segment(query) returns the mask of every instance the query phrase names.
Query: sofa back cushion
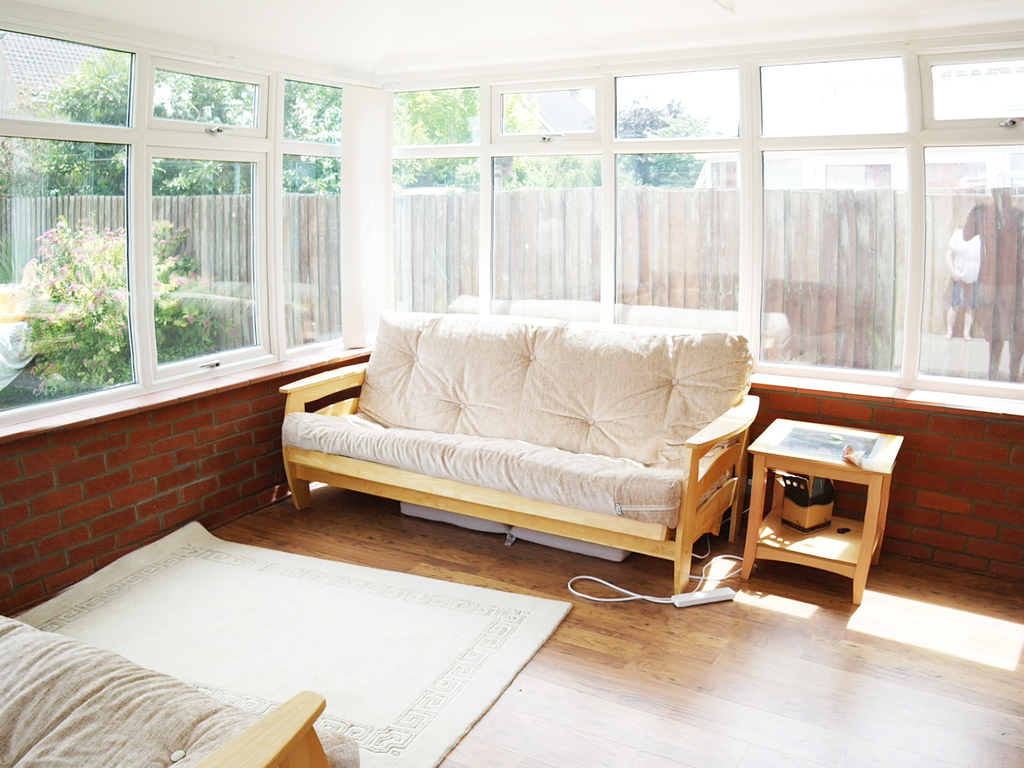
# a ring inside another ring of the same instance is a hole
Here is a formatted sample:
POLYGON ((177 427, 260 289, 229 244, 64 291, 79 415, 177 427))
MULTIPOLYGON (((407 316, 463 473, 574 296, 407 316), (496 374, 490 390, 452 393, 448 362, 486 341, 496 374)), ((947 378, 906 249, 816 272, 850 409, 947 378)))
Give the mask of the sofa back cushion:
POLYGON ((751 359, 746 339, 736 334, 609 329, 508 319, 410 313, 387 313, 382 319, 360 397, 359 412, 384 426, 519 440, 574 452, 630 459, 649 466, 680 467, 686 440, 742 399, 749 389, 751 359))

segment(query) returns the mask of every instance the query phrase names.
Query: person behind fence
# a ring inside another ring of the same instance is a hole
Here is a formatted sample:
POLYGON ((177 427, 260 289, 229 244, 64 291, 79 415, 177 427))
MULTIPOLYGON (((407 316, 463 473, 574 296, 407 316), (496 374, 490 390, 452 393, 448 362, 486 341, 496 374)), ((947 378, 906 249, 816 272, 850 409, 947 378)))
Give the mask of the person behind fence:
POLYGON ((1024 279, 1024 212, 1013 205, 1012 189, 998 188, 992 191, 993 200, 977 205, 968 215, 963 230, 963 237, 968 240, 979 234, 981 238, 981 267, 975 290, 977 307, 975 314, 989 341, 989 380, 999 379, 999 368, 1005 343, 1010 341, 1009 380, 1016 382, 1022 380, 1021 365, 1024 355, 1024 291, 1021 286, 1024 279))
POLYGON ((946 339, 952 339, 955 320, 960 308, 964 308, 963 338, 970 341, 974 310, 976 306, 975 285, 980 272, 981 242, 978 234, 969 240, 964 239, 962 229, 956 229, 947 245, 946 260, 953 281, 951 305, 947 313, 946 339))

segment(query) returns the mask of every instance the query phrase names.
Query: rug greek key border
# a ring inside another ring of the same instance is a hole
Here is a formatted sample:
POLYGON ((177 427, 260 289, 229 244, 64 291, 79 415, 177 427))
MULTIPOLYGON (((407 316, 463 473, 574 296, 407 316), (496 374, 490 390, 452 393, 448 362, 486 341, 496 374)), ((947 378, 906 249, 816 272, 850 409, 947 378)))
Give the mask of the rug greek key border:
MULTIPOLYGON (((425 605, 491 618, 491 622, 451 663, 439 677, 388 726, 375 726, 339 718, 326 711, 317 722, 317 726, 350 737, 367 751, 399 756, 473 678, 524 622, 530 612, 373 581, 258 560, 234 554, 189 545, 160 560, 147 565, 109 585, 98 593, 42 623, 38 628, 44 631, 56 632, 91 612, 116 600, 131 588, 160 573, 190 560, 199 559, 385 598, 425 605)), ((193 686, 220 701, 261 716, 282 704, 239 692, 213 688, 192 682, 193 686)))

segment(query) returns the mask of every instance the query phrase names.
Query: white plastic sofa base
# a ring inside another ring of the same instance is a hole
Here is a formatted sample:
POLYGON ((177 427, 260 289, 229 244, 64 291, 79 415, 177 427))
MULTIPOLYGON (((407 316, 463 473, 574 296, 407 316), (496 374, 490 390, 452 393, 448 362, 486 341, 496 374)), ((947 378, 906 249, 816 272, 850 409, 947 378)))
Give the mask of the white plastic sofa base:
POLYGON ((506 534, 508 544, 521 540, 620 563, 629 555, 630 551, 553 535, 516 526, 509 526, 496 522, 404 502, 400 502, 400 509, 403 514, 414 517, 443 522, 475 531, 506 534))

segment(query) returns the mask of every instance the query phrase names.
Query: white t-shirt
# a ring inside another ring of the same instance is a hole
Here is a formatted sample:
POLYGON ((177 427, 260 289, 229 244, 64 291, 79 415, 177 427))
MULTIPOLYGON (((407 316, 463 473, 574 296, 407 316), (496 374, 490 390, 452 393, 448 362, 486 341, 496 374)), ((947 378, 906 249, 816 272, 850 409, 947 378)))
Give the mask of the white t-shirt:
POLYGON ((972 284, 978 279, 980 268, 980 236, 976 235, 969 241, 964 241, 962 229, 958 229, 953 234, 947 246, 953 251, 953 267, 961 276, 962 281, 967 284, 972 284))

